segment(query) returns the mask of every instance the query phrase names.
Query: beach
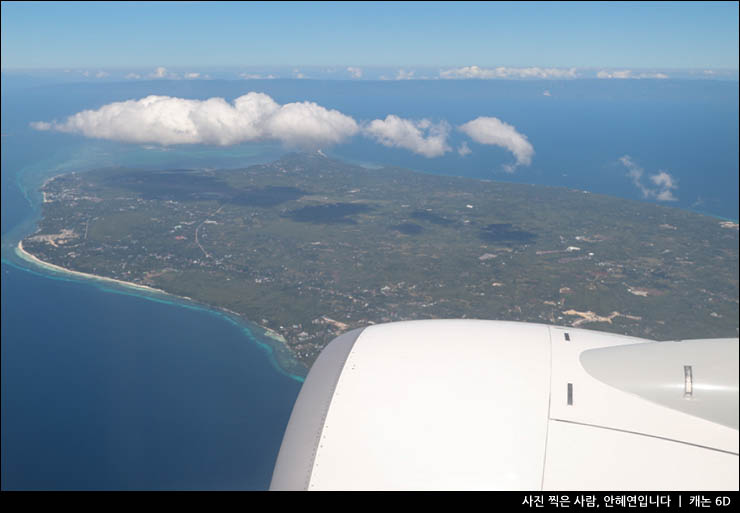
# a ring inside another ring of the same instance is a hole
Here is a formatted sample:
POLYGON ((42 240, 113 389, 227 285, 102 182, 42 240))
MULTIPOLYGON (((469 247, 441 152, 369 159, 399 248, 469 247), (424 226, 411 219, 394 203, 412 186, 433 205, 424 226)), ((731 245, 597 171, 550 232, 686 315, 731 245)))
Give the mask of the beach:
MULTIPOLYGON (((143 291, 171 296, 173 295, 160 289, 121 280, 70 270, 57 265, 46 262, 27 252, 23 247, 22 241, 19 241, 16 250, 16 254, 24 260, 35 264, 45 269, 59 272, 64 274, 87 278, 99 281, 114 283, 127 287, 143 291)), ((185 297, 183 298, 191 301, 191 298, 185 297)))
POLYGON ((268 341, 272 342, 266 346, 274 356, 276 365, 280 371, 285 373, 294 379, 302 381, 305 370, 301 372, 297 369, 295 360, 284 336, 270 328, 266 327, 245 319, 242 315, 226 308, 201 304, 187 296, 178 296, 157 288, 117 279, 71 270, 42 260, 25 250, 20 240, 16 247, 15 252, 18 257, 25 261, 47 270, 54 271, 66 275, 89 279, 100 282, 112 283, 141 292, 145 292, 149 295, 160 295, 181 300, 187 300, 218 313, 235 318, 240 322, 262 330, 262 342, 255 340, 259 345, 265 345, 268 341))

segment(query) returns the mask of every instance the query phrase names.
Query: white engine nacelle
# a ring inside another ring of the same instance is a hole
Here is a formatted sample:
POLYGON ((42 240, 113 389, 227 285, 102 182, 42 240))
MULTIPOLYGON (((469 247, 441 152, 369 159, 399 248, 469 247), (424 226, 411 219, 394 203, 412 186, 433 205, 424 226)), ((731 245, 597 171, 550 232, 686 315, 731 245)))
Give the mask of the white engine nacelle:
POLYGON ((716 339, 661 342, 580 329, 514 322, 459 320, 428 320, 376 325, 348 332, 331 342, 316 360, 298 396, 281 446, 270 489, 280 490, 738 490, 738 339, 716 339))

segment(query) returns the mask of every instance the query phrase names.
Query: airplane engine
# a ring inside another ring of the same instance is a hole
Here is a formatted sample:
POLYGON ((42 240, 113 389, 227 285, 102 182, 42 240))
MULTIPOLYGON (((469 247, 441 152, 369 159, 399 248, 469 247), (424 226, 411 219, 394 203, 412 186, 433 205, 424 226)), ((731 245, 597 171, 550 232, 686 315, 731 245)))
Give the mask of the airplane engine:
POLYGON ((301 389, 283 439, 270 488, 276 490, 738 490, 738 339, 711 339, 662 342, 574 328, 515 322, 472 320, 424 320, 375 325, 345 333, 331 342, 316 360, 301 389))

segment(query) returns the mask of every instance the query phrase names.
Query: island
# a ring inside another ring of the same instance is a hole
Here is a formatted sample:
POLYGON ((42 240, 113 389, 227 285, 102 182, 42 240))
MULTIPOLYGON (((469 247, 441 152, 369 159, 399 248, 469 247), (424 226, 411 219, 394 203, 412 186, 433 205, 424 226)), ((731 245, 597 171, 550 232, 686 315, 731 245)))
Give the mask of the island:
POLYGON ((326 344, 343 332, 372 324, 414 319, 455 318, 510 320, 576 326, 660 340, 738 336, 738 224, 680 209, 562 188, 477 180, 392 168, 370 169, 330 159, 319 153, 292 153, 275 162, 240 169, 156 170, 113 168, 57 176, 44 182, 42 214, 37 231, 21 241, 20 249, 41 262, 69 271, 97 276, 192 299, 262 326, 280 349, 281 365, 308 368, 326 344))

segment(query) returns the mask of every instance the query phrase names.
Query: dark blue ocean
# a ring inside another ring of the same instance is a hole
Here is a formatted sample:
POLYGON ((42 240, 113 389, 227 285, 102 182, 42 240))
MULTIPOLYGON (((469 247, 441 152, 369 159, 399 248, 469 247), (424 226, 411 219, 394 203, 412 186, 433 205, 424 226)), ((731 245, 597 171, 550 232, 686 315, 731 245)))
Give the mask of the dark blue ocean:
MULTIPOLYGON (((532 165, 507 175, 501 168, 513 158, 500 148, 470 145, 474 153, 462 159, 455 153, 431 160, 356 138, 353 142, 324 151, 335 157, 370 164, 390 164, 435 173, 568 187, 633 199, 642 199, 617 159, 627 154, 650 174, 665 170, 679 181, 674 206, 734 220, 738 219, 738 82, 703 80, 439 81, 352 82, 293 80, 255 81, 161 81, 114 84, 58 84, 3 75, 2 94, 2 426, 2 489, 265 489, 269 483, 272 467, 300 382, 279 370, 256 334, 221 315, 174 301, 152 300, 84 281, 64 279, 30 267, 12 252, 19 238, 32 231, 40 210, 38 188, 45 178, 67 171, 80 171, 117 164, 150 169, 173 167, 237 167, 278 158, 286 149, 273 145, 243 145, 229 148, 183 147, 164 149, 85 139, 78 136, 32 131, 30 121, 61 119, 76 112, 115 101, 160 94, 192 98, 224 97, 229 100, 253 90, 269 93, 279 103, 310 100, 365 121, 392 113, 409 118, 445 119, 455 126, 479 116, 496 116, 526 134, 536 150, 532 165)), ((449 144, 456 146, 463 137, 454 131, 449 144)))
POLYGON ((266 489, 284 428, 301 383, 277 372, 262 349, 248 339, 240 327, 210 313, 100 290, 88 284, 57 280, 2 265, 2 489, 266 489))

